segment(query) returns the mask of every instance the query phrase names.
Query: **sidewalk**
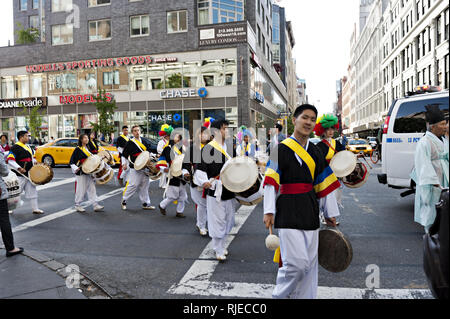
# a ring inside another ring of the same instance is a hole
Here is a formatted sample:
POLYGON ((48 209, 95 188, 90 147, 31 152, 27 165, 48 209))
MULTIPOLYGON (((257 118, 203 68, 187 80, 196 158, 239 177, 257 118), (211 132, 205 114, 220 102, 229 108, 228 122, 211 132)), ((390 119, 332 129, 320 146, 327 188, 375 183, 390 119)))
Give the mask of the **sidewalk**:
POLYGON ((87 299, 78 289, 70 289, 66 287, 65 279, 57 273, 57 270, 65 266, 57 262, 37 253, 25 250, 24 254, 18 255, 8 258, 5 255, 5 250, 0 248, 0 299, 87 299))

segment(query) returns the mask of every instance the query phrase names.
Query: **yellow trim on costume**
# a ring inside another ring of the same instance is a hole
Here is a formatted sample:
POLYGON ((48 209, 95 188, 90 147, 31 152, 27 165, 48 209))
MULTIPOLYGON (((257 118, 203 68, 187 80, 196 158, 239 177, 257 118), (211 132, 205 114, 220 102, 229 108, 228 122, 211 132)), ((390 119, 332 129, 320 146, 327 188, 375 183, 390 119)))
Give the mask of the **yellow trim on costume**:
POLYGON ((227 159, 230 159, 231 158, 225 151, 222 147, 222 146, 218 144, 216 140, 214 140, 209 143, 209 144, 216 149, 226 156, 227 159))
POLYGON ((274 179, 277 183, 279 186, 280 182, 280 176, 276 171, 271 168, 267 168, 265 173, 265 177, 270 177, 274 179))
POLYGON ((182 153, 174 144, 173 148, 176 154, 177 153, 179 155, 183 154, 182 153))
POLYGON ((314 175, 316 165, 315 162, 311 156, 298 142, 291 138, 289 138, 285 140, 281 143, 287 146, 292 150, 305 162, 309 169, 313 180, 314 180, 315 176, 314 175))
POLYGON ((331 143, 330 143, 332 147, 333 148, 329 147, 329 148, 328 155, 327 153, 326 160, 331 160, 335 154, 336 146, 336 141, 333 139, 331 139, 331 143))
POLYGON ((278 247, 275 252, 274 255, 273 262, 279 264, 280 261, 281 253, 280 247, 278 247))
POLYGON ((201 144, 201 149, 204 149, 202 148, 206 145, 205 144, 201 144))
POLYGON ((24 144, 21 142, 17 142, 16 144, 20 146, 26 150, 33 156, 33 154, 32 150, 29 146, 24 144))
POLYGON ((168 166, 168 162, 164 160, 159 160, 161 161, 158 161, 156 165, 159 166, 157 165, 162 166, 163 165, 168 166))
POLYGON ((147 151, 147 149, 143 143, 142 145, 142 142, 135 138, 133 138, 133 140, 135 143, 136 144, 142 149, 140 150, 147 151))
POLYGON ((128 142, 129 140, 129 138, 122 134, 123 135, 119 135, 128 142))
POLYGON ((129 182, 128 180, 124 189, 122 197, 123 196, 124 196, 126 191, 129 184, 129 182))
POLYGON ((241 147, 241 156, 244 156, 245 154, 245 152, 250 152, 251 143, 249 143, 245 146, 247 147, 241 147))
POLYGON ((335 174, 331 174, 321 183, 314 186, 314 189, 316 193, 318 193, 326 189, 331 185, 337 181, 337 176, 336 178, 335 174))
POLYGON ((86 156, 90 157, 92 154, 86 147, 82 147, 78 146, 83 152, 86 156))

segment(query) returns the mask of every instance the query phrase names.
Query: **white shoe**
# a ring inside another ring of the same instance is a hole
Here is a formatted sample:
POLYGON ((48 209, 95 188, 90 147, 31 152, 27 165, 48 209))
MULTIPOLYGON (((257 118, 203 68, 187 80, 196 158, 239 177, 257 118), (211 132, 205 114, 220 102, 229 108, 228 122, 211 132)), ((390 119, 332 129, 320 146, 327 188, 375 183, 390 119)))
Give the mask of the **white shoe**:
POLYGON ((229 253, 227 249, 224 249, 224 255, 227 256, 229 255, 229 253))
POLYGON ((15 212, 13 210, 9 210, 9 214, 13 214, 15 212))
POLYGON ((95 213, 96 212, 99 212, 103 210, 104 208, 104 206, 98 205, 97 204, 94 208, 95 213))
POLYGON ((226 256, 224 255, 219 255, 217 252, 216 255, 216 259, 219 261, 224 261, 226 260, 226 256))
POLYGON ((123 203, 122 201, 121 206, 122 210, 127 210, 127 208, 126 203, 123 203))
POLYGON ((199 232, 201 236, 207 236, 208 232, 208 230, 206 229, 200 229, 199 232))
POLYGON ((39 209, 37 209, 33 211, 33 214, 38 214, 36 215, 44 214, 44 211, 39 209))
POLYGON ((79 212, 86 212, 86 210, 81 206, 75 206, 76 211, 79 212))

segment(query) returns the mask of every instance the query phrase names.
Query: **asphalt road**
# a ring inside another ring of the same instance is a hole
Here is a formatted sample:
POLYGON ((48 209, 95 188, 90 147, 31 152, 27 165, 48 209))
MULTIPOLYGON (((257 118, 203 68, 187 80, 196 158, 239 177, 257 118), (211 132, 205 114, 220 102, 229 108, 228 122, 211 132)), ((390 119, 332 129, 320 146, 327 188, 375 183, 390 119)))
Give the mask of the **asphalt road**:
MULTIPOLYGON (((106 185, 97 187, 97 195, 109 197, 102 201, 106 211, 95 214, 90 206, 85 213, 67 213, 67 209, 74 206, 74 188, 73 175, 68 167, 54 168, 55 176, 53 182, 66 183, 39 191, 39 206, 47 213, 42 216, 32 215, 29 201, 10 216, 15 231, 16 245, 45 254, 64 264, 74 264, 80 267, 81 271, 97 282, 111 295, 116 298, 217 298, 221 296, 187 292, 182 294, 171 292, 171 287, 182 281, 186 274, 197 269, 195 265, 212 265, 208 281, 216 283, 243 283, 251 289, 274 285, 278 266, 272 262, 273 254, 265 248, 264 242, 267 232, 262 222, 263 213, 262 204, 253 209, 235 235, 228 249, 230 254, 226 263, 216 264, 214 259, 200 258, 210 241, 209 237, 200 237, 195 227, 195 215, 192 201, 186 206, 186 219, 175 219, 175 205, 169 206, 167 216, 160 215, 159 211, 142 211, 137 197, 128 203, 129 210, 125 212, 120 209, 121 193, 119 187, 112 182, 106 185), (35 225, 29 223, 40 219, 57 216, 62 210, 66 215, 35 225)), ((343 207, 340 228, 352 242, 354 256, 351 266, 343 273, 335 274, 319 268, 319 287, 366 288, 368 265, 376 265, 379 270, 379 289, 428 289, 422 266, 422 244, 423 228, 413 221, 414 196, 400 198, 401 191, 390 189, 378 183, 376 176, 381 167, 376 164, 367 183, 360 189, 344 188, 343 207)), ((152 204, 156 206, 161 201, 163 192, 158 187, 157 182, 152 182, 150 189, 152 204)), ((228 286, 231 296, 233 290, 228 286)))

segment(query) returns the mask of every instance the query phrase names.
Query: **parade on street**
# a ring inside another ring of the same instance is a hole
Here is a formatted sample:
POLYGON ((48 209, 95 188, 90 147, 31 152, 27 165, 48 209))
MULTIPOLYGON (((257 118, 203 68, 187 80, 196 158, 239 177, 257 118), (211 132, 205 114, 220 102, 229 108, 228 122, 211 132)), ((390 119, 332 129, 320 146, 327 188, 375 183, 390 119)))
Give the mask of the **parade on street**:
POLYGON ((134 299, 173 300, 166 313, 175 317, 232 317, 244 315, 272 317, 284 308, 279 300, 414 300, 449 299, 449 264, 449 4, 443 1, 353 0, 341 6, 334 1, 238 0, 155 1, 151 0, 9 0, 2 3, 0 17, 12 27, 0 41, 0 299, 134 299), (331 25, 308 36, 307 24, 318 27, 319 2, 329 10, 323 17, 331 25), (332 59, 324 44, 315 44, 320 36, 336 54, 332 59))

